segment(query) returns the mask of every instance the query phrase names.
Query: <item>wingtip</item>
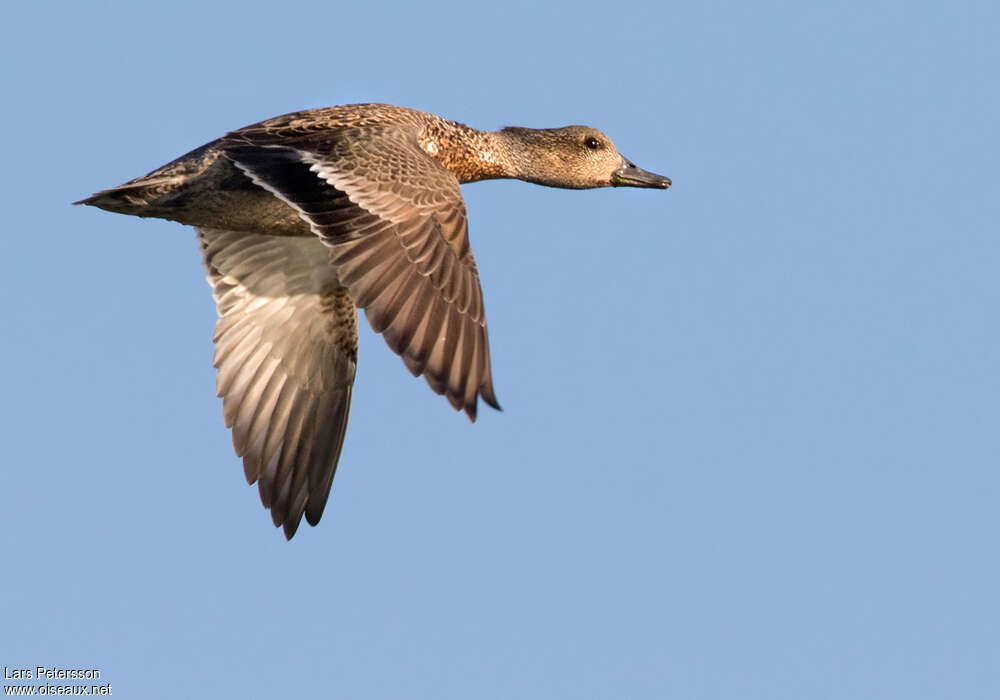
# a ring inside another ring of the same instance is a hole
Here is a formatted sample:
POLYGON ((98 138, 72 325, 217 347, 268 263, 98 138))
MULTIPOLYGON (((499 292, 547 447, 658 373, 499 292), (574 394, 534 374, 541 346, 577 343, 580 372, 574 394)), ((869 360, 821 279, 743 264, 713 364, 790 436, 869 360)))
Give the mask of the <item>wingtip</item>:
MULTIPOLYGON (((320 522, 323 512, 323 507, 318 508, 318 512, 312 510, 307 506, 305 513, 305 519, 309 525, 315 527, 320 522)), ((325 500, 323 505, 325 506, 325 500)))
MULTIPOLYGON (((477 419, 478 407, 478 398, 474 398, 472 402, 458 410, 463 410, 470 420, 470 422, 475 423, 477 419)), ((478 396, 482 398, 484 402, 492 408, 500 412, 504 411, 492 393, 493 392, 485 393, 481 391, 478 396)))
POLYGON ((286 541, 290 541, 294 536, 297 530, 299 525, 299 521, 294 521, 289 520, 284 523, 283 528, 283 533, 286 539, 286 541))
POLYGON ((478 402, 474 397, 473 400, 469 403, 464 406, 464 412, 467 416, 471 423, 475 423, 477 418, 478 402))
POLYGON ((480 394, 486 404, 498 411, 502 412, 503 410, 498 401, 493 390, 492 385, 488 385, 480 388, 480 394))

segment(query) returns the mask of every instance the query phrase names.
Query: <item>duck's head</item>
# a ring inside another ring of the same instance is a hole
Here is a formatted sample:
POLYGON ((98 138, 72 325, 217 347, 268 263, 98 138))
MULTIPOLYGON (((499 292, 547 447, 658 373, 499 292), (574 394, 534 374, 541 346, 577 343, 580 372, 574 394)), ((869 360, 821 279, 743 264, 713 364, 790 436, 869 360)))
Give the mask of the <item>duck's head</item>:
POLYGON ((517 178, 548 186, 577 189, 613 186, 623 186, 666 189, 672 184, 669 178, 643 170, 621 155, 611 140, 599 130, 585 126, 568 126, 554 129, 533 129, 518 127, 506 127, 500 132, 508 143, 517 178))

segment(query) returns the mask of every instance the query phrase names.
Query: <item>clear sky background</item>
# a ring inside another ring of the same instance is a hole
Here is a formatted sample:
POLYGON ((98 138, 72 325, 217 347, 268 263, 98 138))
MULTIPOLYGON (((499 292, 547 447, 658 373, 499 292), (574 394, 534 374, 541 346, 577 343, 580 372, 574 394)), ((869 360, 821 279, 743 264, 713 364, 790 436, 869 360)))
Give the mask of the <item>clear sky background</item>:
POLYGON ((167 3, 17 3, 6 10, 2 31, 4 232, 0 239, 3 368, 0 665, 98 667, 118 697, 549 698, 1000 698, 1000 348, 999 11, 995 2, 413 3, 178 2, 167 3), (366 326, 347 441, 324 520, 287 543, 246 483, 214 394, 211 336, 215 312, 192 229, 68 204, 148 171, 231 129, 294 109, 377 100, 423 109, 481 128, 590 124, 607 132, 628 158, 675 181, 671 190, 559 191, 508 180, 464 187, 490 324, 495 383, 504 413, 484 409, 474 426, 418 381, 366 326))

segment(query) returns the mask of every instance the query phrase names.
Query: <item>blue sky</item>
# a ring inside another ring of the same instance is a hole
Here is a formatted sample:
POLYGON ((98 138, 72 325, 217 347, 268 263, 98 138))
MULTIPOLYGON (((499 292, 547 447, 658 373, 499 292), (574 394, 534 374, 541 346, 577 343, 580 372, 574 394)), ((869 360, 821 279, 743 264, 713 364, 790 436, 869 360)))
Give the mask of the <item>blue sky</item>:
POLYGON ((1000 442, 1000 290, 997 6, 993 2, 493 4, 192 3, 23 3, 8 11, 3 44, 6 221, 2 255, 4 427, 0 665, 97 667, 119 697, 554 698, 995 698, 1000 696, 1000 566, 997 555, 1000 442), (286 542, 244 481, 214 394, 211 335, 215 312, 191 229, 70 206, 68 202, 146 172, 232 128, 295 109, 381 100, 422 109, 481 128, 590 124, 607 132, 630 159, 675 181, 670 191, 559 191, 507 180, 464 187, 490 324, 495 385, 504 413, 484 409, 474 426, 414 378, 367 327, 363 330, 350 428, 323 523, 286 542))

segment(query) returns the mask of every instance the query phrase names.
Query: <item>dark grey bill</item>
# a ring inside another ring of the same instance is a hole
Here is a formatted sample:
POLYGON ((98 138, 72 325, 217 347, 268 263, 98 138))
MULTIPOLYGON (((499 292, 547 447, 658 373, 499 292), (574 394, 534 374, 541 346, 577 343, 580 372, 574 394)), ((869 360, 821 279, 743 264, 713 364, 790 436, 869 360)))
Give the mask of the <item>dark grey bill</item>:
POLYGON ((658 188, 665 189, 670 187, 672 183, 669 178, 639 168, 627 160, 621 169, 619 169, 612 174, 611 181, 611 186, 624 186, 650 188, 658 188))

